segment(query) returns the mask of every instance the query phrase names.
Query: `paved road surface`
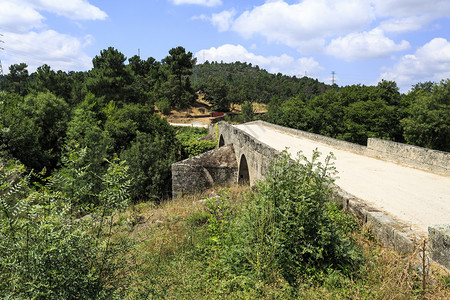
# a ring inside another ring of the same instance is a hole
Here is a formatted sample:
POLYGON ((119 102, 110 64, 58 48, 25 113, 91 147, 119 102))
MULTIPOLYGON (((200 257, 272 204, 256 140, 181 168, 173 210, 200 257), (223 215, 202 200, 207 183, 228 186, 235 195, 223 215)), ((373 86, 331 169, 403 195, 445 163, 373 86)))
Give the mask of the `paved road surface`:
POLYGON ((339 173, 336 184, 346 191, 365 201, 369 204, 389 214, 395 219, 409 226, 418 233, 427 234, 428 225, 443 224, 450 224, 450 177, 438 175, 365 156, 333 148, 327 145, 321 144, 311 140, 300 138, 265 127, 253 124, 254 125, 237 125, 236 127, 246 132, 262 142, 280 151, 289 146, 288 152, 292 155, 296 155, 298 151, 310 159, 313 149, 318 148, 324 159, 327 153, 333 152, 336 157, 335 165, 339 173))
POLYGON ((179 123, 168 123, 173 126, 186 127, 191 127, 204 128, 208 128, 208 125, 203 125, 202 123, 198 122, 194 122, 189 124, 179 123))

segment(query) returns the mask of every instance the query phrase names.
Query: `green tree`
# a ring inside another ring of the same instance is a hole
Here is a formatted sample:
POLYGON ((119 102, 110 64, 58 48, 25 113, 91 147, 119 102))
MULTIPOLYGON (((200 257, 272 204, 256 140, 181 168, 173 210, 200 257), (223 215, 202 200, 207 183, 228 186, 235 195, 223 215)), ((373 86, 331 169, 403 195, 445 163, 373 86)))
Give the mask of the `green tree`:
POLYGON ((142 60, 139 56, 134 56, 129 59, 129 65, 127 66, 133 79, 129 87, 131 95, 135 102, 143 104, 152 104, 155 102, 153 92, 154 87, 159 77, 159 71, 160 63, 151 57, 146 60, 142 60))
POLYGON ((212 78, 203 88, 206 95, 204 99, 210 103, 212 111, 224 112, 228 112, 230 109, 230 101, 228 93, 229 91, 228 85, 224 81, 220 79, 216 79, 212 78))
POLYGON ((14 64, 9 66, 9 74, 5 75, 7 90, 18 94, 24 97, 28 92, 28 71, 27 69, 28 65, 24 63, 14 64))
POLYGON ((107 118, 104 127, 114 141, 114 152, 119 153, 123 150, 129 147, 131 142, 136 138, 138 132, 147 133, 151 133, 157 129, 153 127, 152 119, 154 111, 153 108, 148 105, 134 104, 125 104, 122 108, 118 108, 114 103, 110 103, 108 107, 112 108, 107 111, 107 118))
POLYGON ((177 145, 173 128, 164 119, 160 119, 158 115, 153 115, 152 122, 156 131, 149 133, 137 132, 137 136, 131 143, 129 148, 121 152, 121 159, 126 161, 130 168, 130 174, 133 178, 131 188, 133 201, 143 200, 159 202, 162 196, 171 194, 171 165, 178 160, 179 156, 178 152, 179 148, 177 145))
MULTIPOLYGON (((87 152, 85 155, 85 162, 89 165, 87 177, 93 186, 93 191, 98 192, 101 187, 99 176, 105 172, 107 165, 105 158, 108 159, 112 157, 114 146, 114 141, 111 137, 109 132, 104 129, 104 121, 99 111, 97 99, 92 94, 88 94, 85 100, 79 104, 72 114, 72 118, 68 124, 67 129, 65 142, 67 150, 73 149, 77 144, 81 148, 87 148, 87 152)), ((67 156, 68 152, 63 154, 67 156)))
POLYGON ((245 123, 253 120, 255 115, 255 112, 254 112, 252 103, 248 101, 241 105, 241 113, 245 123))
POLYGON ((109 48, 101 51, 99 55, 95 56, 93 60, 93 67, 89 72, 86 81, 87 89, 98 97, 105 97, 107 101, 111 100, 118 101, 125 101, 135 100, 133 96, 130 92, 129 86, 132 82, 132 78, 125 65, 126 57, 121 52, 110 46, 109 48))
POLYGON ((404 130, 404 136, 406 141, 411 144, 440 150, 450 152, 450 80, 448 79, 434 85, 430 94, 430 89, 424 90, 414 91, 414 98, 413 102, 407 110, 408 116, 401 120, 401 124, 404 130))
POLYGON ((50 66, 45 64, 37 68, 36 72, 32 74, 32 79, 29 83, 29 89, 30 93, 50 92, 56 96, 64 99, 69 102, 71 96, 73 79, 66 73, 62 71, 56 71, 51 70, 50 66))
POLYGON ((59 161, 59 158, 64 141, 65 133, 69 119, 70 108, 64 100, 56 97, 50 93, 40 93, 36 95, 31 94, 25 97, 23 101, 13 97, 8 97, 4 98, 7 103, 3 103, 3 114, 2 122, 3 124, 2 137, 3 142, 9 154, 18 159, 28 167, 40 171, 45 167, 51 169, 55 168, 59 161))
POLYGON ((159 91, 162 97, 165 97, 170 100, 172 107, 178 107, 182 108, 190 106, 196 99, 195 91, 193 90, 188 76, 192 74, 192 69, 196 61, 191 52, 187 52, 183 47, 179 46, 168 51, 170 55, 162 60, 162 71, 164 80, 161 84, 159 91))

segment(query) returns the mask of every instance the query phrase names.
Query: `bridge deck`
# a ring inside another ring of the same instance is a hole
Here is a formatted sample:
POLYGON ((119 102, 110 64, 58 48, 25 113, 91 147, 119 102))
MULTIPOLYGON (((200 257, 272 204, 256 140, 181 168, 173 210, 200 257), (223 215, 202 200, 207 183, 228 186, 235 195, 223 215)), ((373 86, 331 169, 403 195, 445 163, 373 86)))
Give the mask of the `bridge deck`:
POLYGON ((254 124, 236 126, 262 142, 280 151, 288 147, 288 152, 295 156, 299 150, 310 159, 313 150, 317 148, 322 154, 322 160, 328 153, 333 152, 336 157, 335 165, 339 173, 336 182, 343 190, 356 196, 376 208, 389 214, 398 221, 410 226, 416 232, 426 235, 428 226, 438 224, 450 224, 450 177, 438 175, 428 172, 365 156, 342 150, 310 140, 297 137, 266 127, 254 124))

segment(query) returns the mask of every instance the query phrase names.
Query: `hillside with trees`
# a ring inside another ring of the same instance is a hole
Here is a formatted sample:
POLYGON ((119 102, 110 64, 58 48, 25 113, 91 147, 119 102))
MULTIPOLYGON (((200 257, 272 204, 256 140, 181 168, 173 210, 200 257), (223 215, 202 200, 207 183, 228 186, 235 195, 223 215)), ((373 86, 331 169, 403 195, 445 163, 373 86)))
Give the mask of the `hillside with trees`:
POLYGON ((241 104, 248 102, 268 103, 271 101, 277 101, 299 95, 309 98, 319 95, 331 87, 314 79, 306 77, 298 78, 294 76, 288 76, 280 73, 276 74, 272 74, 263 69, 244 62, 226 63, 211 62, 206 61, 204 64, 200 64, 195 66, 191 79, 196 89, 204 92, 211 103, 214 111, 228 111, 230 104, 241 104))
MULTIPOLYGON (((176 131, 165 121, 155 114, 154 107, 155 100, 164 101, 175 107, 188 107, 197 97, 188 80, 194 61, 191 53, 180 47, 171 49, 168 56, 160 62, 151 57, 145 60, 135 56, 127 60, 123 54, 111 47, 102 51, 93 60, 93 68, 86 72, 69 72, 55 71, 46 65, 40 66, 34 74, 28 75, 27 65, 23 63, 9 66, 10 72, 1 80, 0 107, 1 113, 0 126, 1 130, 0 143, 3 159, 16 159, 35 172, 46 169, 46 175, 64 169, 63 160, 79 149, 87 149, 83 159, 78 163, 88 166, 85 180, 91 183, 94 191, 98 192, 101 184, 99 179, 107 169, 107 160, 112 161, 116 156, 127 161, 134 179, 132 183, 132 199, 157 199, 170 193, 170 165, 181 158, 181 145, 175 138, 176 131)), ((90 199, 79 199, 82 203, 90 204, 90 199)))

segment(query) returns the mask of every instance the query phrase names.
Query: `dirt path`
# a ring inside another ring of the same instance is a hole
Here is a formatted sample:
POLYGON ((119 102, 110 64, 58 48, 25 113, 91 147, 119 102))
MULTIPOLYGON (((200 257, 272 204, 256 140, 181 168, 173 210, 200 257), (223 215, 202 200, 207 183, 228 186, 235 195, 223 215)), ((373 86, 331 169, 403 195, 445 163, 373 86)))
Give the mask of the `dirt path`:
POLYGON ((290 155, 294 155, 301 150, 306 157, 311 158, 312 151, 316 148, 323 154, 322 159, 332 151, 336 157, 335 165, 339 172, 336 184, 346 191, 365 201, 369 204, 389 214, 400 222, 410 226, 414 230, 423 235, 427 235, 428 226, 436 224, 450 224, 450 176, 442 176, 357 154, 336 149, 307 139, 303 139, 282 133, 269 128, 257 125, 238 125, 236 126, 266 144, 280 151, 288 147, 290 155))

